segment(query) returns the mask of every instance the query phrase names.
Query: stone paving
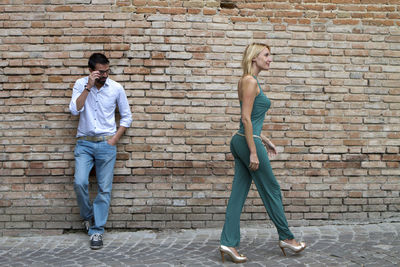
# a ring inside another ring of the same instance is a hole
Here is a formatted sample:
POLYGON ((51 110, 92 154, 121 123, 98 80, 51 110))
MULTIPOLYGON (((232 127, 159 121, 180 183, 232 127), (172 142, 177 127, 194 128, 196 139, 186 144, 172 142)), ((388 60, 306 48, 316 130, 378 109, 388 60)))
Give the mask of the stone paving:
POLYGON ((294 254, 288 251, 286 258, 282 253, 277 244, 277 238, 276 229, 265 226, 242 227, 240 252, 246 255, 249 259, 247 263, 241 264, 235 264, 230 261, 229 257, 225 255, 225 264, 223 264, 218 250, 220 229, 175 230, 126 232, 108 231, 104 237, 105 245, 103 249, 95 251, 90 249, 88 236, 83 233, 73 233, 55 236, 15 237, 0 237, 0 266, 94 266, 98 267, 107 266, 205 266, 360 266, 400 266, 400 222, 391 223, 347 225, 339 225, 300 227, 290 227, 297 239, 307 241, 308 247, 301 254, 294 254))

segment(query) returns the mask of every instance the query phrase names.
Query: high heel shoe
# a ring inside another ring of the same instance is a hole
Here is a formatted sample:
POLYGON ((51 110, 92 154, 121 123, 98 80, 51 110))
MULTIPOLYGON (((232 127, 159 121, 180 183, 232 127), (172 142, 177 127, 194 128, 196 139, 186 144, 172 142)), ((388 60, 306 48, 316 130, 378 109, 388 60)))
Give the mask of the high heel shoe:
POLYGON ((292 245, 282 240, 279 241, 279 246, 281 249, 284 255, 286 256, 285 250, 283 249, 287 248, 291 250, 296 253, 298 253, 302 251, 306 248, 306 244, 303 242, 299 242, 300 245, 296 246, 297 245, 292 245))
POLYGON ((219 248, 221 255, 223 264, 224 262, 224 254, 228 254, 231 258, 231 260, 235 263, 243 263, 247 261, 247 257, 241 254, 238 255, 240 256, 235 255, 235 253, 229 247, 222 245, 221 244, 219 248))

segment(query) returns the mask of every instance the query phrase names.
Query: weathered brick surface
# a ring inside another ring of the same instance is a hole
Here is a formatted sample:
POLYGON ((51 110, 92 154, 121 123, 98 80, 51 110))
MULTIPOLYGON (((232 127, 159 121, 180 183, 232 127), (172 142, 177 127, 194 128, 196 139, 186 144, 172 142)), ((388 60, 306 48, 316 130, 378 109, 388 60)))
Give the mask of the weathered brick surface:
MULTIPOLYGON (((370 1, 337 0, 295 1, 194 0, 186 1, 109 0, 79 1, 3 0, 0 4, 0 148, 0 234, 35 231, 52 233, 81 227, 72 185, 74 164, 73 155, 77 118, 69 115, 68 106, 74 81, 87 74, 87 59, 92 52, 105 52, 111 61, 112 77, 124 85, 133 111, 134 122, 118 146, 118 154, 108 228, 184 228, 218 226, 222 224, 233 173, 233 163, 229 148, 230 136, 238 128, 239 114, 236 85, 241 74, 240 65, 241 55, 246 45, 254 40, 271 44, 274 58, 270 71, 260 77, 264 91, 273 102, 263 130, 278 146, 279 155, 271 162, 283 191, 284 203, 288 219, 294 224, 320 224, 325 220, 365 220, 384 219, 399 216, 400 148, 400 2, 392 0, 370 1)), ((253 185, 244 209, 243 220, 264 221, 267 217, 253 185)), ((96 188, 94 184, 91 189, 94 195, 96 188)))

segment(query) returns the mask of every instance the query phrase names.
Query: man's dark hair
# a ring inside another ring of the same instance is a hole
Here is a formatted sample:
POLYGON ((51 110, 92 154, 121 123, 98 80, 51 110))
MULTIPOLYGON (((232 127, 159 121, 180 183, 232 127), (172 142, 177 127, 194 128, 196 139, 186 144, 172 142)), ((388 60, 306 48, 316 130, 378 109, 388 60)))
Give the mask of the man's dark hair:
POLYGON ((105 55, 100 53, 93 53, 90 57, 88 63, 88 65, 90 69, 95 70, 96 63, 97 64, 101 64, 106 65, 104 64, 109 64, 109 61, 105 55))

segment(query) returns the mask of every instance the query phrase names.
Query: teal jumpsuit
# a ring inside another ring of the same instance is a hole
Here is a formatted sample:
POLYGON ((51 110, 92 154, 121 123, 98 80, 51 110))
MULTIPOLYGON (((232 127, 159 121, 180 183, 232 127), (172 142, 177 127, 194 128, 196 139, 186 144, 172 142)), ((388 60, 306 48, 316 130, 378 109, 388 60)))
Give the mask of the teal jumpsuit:
POLYGON ((251 115, 251 119, 253 128, 254 141, 256 146, 257 154, 259 161, 259 167, 256 171, 252 171, 248 168, 250 161, 250 154, 244 133, 244 127, 242 121, 240 121, 240 130, 231 138, 230 148, 234 157, 235 165, 235 171, 231 193, 226 211, 225 222, 221 236, 220 244, 230 247, 238 247, 240 240, 240 215, 253 179, 270 218, 276 227, 279 235, 279 240, 291 239, 295 238, 289 229, 284 212, 280 187, 272 171, 267 152, 261 140, 260 136, 265 115, 271 104, 270 100, 265 96, 257 80, 260 92, 255 98, 251 115))

